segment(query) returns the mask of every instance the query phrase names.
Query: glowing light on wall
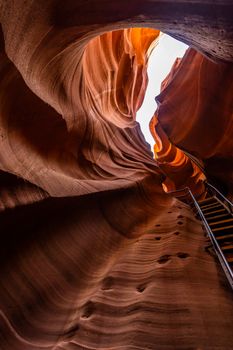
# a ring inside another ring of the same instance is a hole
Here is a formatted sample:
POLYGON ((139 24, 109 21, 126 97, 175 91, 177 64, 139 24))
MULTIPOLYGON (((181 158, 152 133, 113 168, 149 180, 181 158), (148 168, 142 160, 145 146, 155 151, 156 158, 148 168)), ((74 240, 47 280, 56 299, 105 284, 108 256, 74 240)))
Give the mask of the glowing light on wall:
POLYGON ((166 77, 170 71, 174 62, 178 56, 182 58, 188 46, 180 42, 165 34, 162 34, 159 40, 158 44, 153 51, 149 59, 148 70, 148 76, 149 80, 147 89, 143 103, 141 107, 137 113, 137 120, 140 124, 141 128, 146 140, 151 146, 153 149, 154 142, 153 138, 150 133, 149 128, 149 122, 153 115, 157 107, 155 100, 155 96, 157 96, 160 92, 160 87, 162 82, 166 77))

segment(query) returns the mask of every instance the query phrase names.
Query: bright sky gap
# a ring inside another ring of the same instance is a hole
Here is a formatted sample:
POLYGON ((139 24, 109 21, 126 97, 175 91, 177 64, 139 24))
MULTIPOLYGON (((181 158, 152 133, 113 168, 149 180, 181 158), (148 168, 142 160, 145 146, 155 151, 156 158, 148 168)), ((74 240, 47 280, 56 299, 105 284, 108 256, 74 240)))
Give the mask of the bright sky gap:
POLYGON ((148 85, 143 103, 141 107, 138 111, 136 116, 137 120, 140 124, 141 128, 146 140, 151 146, 153 149, 154 142, 153 138, 150 133, 149 128, 149 122, 153 115, 157 107, 157 105, 155 101, 155 97, 160 94, 160 87, 162 82, 166 77, 170 71, 174 62, 178 56, 182 58, 188 46, 180 42, 165 34, 162 34, 157 45, 151 54, 148 64, 148 76, 149 80, 148 85))

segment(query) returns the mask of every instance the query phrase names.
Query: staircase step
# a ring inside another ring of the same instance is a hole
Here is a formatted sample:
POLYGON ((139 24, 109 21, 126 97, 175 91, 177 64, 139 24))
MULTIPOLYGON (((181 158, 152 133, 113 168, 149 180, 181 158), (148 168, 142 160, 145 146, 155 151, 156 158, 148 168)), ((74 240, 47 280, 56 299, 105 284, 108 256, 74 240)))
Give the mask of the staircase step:
POLYGON ((229 245, 221 246, 221 250, 224 252, 231 251, 233 251, 233 244, 227 244, 229 245))
POLYGON ((204 212, 209 212, 218 208, 222 208, 223 207, 220 203, 216 203, 216 204, 210 207, 209 207, 202 209, 202 208, 200 209, 204 212))
MULTIPOLYGON (((233 214, 230 213, 221 201, 214 196, 207 198, 198 201, 201 211, 209 225, 212 233, 216 239, 225 258, 228 264, 233 272, 233 214)), ((214 252, 215 250, 213 246, 214 252)))
POLYGON ((202 210, 204 210, 213 206, 216 206, 214 205, 221 204, 217 201, 216 201, 212 203, 207 205, 200 206, 202 210))
POLYGON ((214 237, 219 241, 223 241, 227 240, 231 243, 232 243, 233 235, 233 234, 229 234, 225 235, 222 235, 214 237))
POLYGON ((233 225, 228 225, 230 226, 222 226, 217 228, 213 228, 212 231, 214 232, 219 231, 223 231, 233 228, 233 225))
POLYGON ((214 200, 216 200, 216 198, 214 197, 209 197, 202 200, 200 200, 199 199, 198 204, 201 205, 204 203, 204 204, 210 202, 214 200))
POLYGON ((213 222, 212 220, 216 220, 216 221, 220 219, 224 219, 231 218, 233 217, 228 213, 224 213, 224 214, 217 215, 212 217, 207 218, 208 223, 213 222))
POLYGON ((211 226, 213 226, 226 223, 233 222, 233 218, 232 217, 224 220, 216 221, 208 224, 211 226))
POLYGON ((221 208, 223 209, 219 209, 208 213, 205 213, 205 216, 208 216, 212 214, 223 212, 225 211, 227 213, 226 209, 225 208, 221 208))
POLYGON ((231 215, 222 203, 214 196, 198 201, 199 206, 213 233, 215 237, 219 244, 223 254, 224 254, 227 261, 233 269, 233 215, 231 215))
POLYGON ((233 256, 231 257, 227 257, 227 259, 226 259, 228 263, 231 263, 229 264, 233 263, 233 256))

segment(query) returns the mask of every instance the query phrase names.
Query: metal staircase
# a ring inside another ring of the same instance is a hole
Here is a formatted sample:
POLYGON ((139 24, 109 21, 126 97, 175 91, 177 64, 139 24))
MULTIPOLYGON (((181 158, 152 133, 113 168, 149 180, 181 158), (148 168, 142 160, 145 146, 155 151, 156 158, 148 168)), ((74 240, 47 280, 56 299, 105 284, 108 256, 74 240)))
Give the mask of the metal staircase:
POLYGON ((202 221, 208 235, 212 243, 215 253, 219 260, 229 282, 233 290, 233 204, 211 184, 206 183, 207 197, 201 200, 196 200, 189 188, 185 188, 181 190, 170 192, 172 194, 177 198, 185 202, 191 206, 195 214, 198 214, 202 221))

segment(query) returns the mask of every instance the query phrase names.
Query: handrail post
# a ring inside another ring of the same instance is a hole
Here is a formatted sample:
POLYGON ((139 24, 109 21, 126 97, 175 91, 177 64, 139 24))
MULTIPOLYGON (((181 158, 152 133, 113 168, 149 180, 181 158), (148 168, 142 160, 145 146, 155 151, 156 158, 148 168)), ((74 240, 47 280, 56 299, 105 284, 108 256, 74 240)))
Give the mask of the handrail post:
POLYGON ((217 255, 228 280, 232 289, 233 289, 233 272, 230 267, 213 233, 204 215, 203 214, 201 209, 198 203, 189 188, 189 194, 191 197, 203 222, 208 235, 212 243, 215 248, 215 251, 217 255))
POLYGON ((231 213, 233 213, 233 205, 230 200, 223 195, 216 187, 211 184, 207 182, 205 182, 207 187, 211 190, 214 195, 216 195, 216 194, 221 197, 223 201, 227 203, 227 207, 228 207, 231 213))
MULTIPOLYGON (((215 252, 224 271, 231 287, 233 290, 233 272, 226 259, 209 225, 197 201, 191 191, 188 187, 185 187, 185 188, 178 190, 167 192, 168 194, 181 192, 182 191, 187 193, 181 196, 176 196, 179 198, 188 195, 192 198, 191 199, 195 206, 200 217, 201 218, 207 233, 213 245, 215 252)), ((230 212, 232 212, 233 204, 225 197, 213 186, 209 184, 206 181, 206 184, 212 193, 213 193, 214 190, 216 195, 216 192, 223 200, 227 202, 227 204, 229 207, 230 212)))

